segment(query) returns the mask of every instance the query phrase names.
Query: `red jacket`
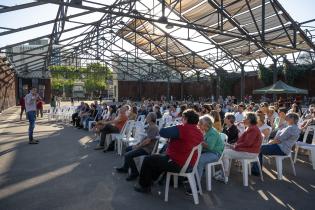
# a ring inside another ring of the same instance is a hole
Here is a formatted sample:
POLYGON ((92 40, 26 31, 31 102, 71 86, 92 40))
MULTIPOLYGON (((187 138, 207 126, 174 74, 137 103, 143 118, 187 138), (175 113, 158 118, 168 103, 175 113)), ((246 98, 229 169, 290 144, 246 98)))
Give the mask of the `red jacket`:
POLYGON ((24 97, 21 97, 19 103, 22 108, 25 108, 25 101, 24 97))
POLYGON ((234 149, 235 151, 239 151, 253 153, 259 153, 262 142, 262 136, 260 131, 258 127, 256 125, 250 127, 239 137, 234 149))
MULTIPOLYGON (((203 135, 196 125, 186 124, 184 125, 178 125, 177 127, 179 131, 179 138, 177 139, 171 139, 167 148, 167 154, 170 158, 172 160, 178 164, 181 167, 185 164, 186 160, 191 152, 192 148, 200 144, 203 140, 203 135)), ((197 156, 196 152, 192 159, 190 164, 191 166, 195 164, 197 156)))

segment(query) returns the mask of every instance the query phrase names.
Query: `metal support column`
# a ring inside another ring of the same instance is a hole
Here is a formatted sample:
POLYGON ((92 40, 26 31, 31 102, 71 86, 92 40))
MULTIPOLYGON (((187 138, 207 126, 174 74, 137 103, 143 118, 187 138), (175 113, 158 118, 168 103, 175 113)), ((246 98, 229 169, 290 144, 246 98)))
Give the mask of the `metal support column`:
POLYGON ((170 101, 170 79, 168 76, 167 83, 167 100, 170 101))
POLYGON ((180 94, 182 102, 184 99, 184 81, 183 74, 181 74, 181 93, 180 94))
MULTIPOLYGON (((273 70, 273 83, 274 85, 277 81, 277 74, 278 76, 277 67, 277 59, 274 59, 273 70)), ((276 99, 276 94, 273 94, 273 101, 277 100, 276 99)))
POLYGON ((240 65, 241 69, 241 91, 240 89, 241 97, 241 101, 245 100, 244 99, 245 93, 245 75, 244 68, 244 64, 242 64, 240 65))

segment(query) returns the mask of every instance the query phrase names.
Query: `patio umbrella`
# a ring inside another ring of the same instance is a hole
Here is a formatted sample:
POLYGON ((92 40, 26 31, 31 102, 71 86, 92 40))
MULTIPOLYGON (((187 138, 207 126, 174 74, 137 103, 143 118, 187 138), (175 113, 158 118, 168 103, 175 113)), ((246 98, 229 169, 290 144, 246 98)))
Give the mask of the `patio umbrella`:
POLYGON ((298 88, 290 86, 283 82, 283 81, 280 80, 270 86, 259 89, 253 90, 253 94, 308 94, 308 90, 298 88))

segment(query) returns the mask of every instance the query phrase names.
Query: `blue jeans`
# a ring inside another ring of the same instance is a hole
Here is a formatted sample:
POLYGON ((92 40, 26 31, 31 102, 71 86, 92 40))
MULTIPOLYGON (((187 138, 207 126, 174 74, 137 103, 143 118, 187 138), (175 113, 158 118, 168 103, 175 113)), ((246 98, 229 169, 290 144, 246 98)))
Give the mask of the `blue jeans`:
MULTIPOLYGON (((267 145, 262 145, 260 151, 259 155, 259 159, 261 167, 263 166, 263 155, 278 155, 282 156, 286 155, 280 148, 277 144, 265 144, 267 145)), ((252 172, 258 174, 259 172, 258 164, 256 163, 254 163, 252 167, 252 172)))
POLYGON ((31 142, 33 139, 33 133, 35 126, 36 115, 36 111, 29 111, 28 113, 27 111, 27 115, 29 122, 29 127, 28 131, 29 139, 31 142))
POLYGON ((84 127, 87 128, 88 128, 89 123, 90 121, 94 121, 94 118, 92 117, 87 117, 89 118, 85 119, 84 123, 84 127))
POLYGON ((211 152, 205 152, 201 154, 199 162, 197 168, 199 176, 200 177, 202 177, 203 173, 204 170, 207 164, 210 163, 218 161, 221 155, 222 154, 211 152))

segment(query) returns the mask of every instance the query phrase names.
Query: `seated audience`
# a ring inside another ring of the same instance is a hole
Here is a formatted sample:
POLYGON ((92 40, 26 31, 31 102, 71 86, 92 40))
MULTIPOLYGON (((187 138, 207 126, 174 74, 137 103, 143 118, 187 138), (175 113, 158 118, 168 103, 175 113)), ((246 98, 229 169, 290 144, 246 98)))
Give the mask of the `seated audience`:
POLYGON ((128 119, 131 120, 136 120, 138 111, 136 106, 133 106, 131 109, 130 114, 129 112, 128 119))
POLYGON ((75 111, 72 115, 72 121, 74 127, 75 125, 76 119, 81 111, 84 111, 82 110, 86 107, 84 107, 84 102, 81 102, 79 106, 77 107, 75 111))
POLYGON ((83 127, 87 129, 88 129, 88 126, 90 121, 94 121, 98 113, 98 112, 97 108, 95 104, 91 104, 91 108, 88 115, 85 115, 88 117, 85 117, 82 121, 83 127))
POLYGON ((210 112, 210 116, 212 116, 214 120, 213 125, 213 126, 218 132, 222 132, 223 129, 222 126, 221 118, 219 112, 215 110, 213 110, 210 112))
POLYGON ((81 128, 81 118, 88 114, 90 109, 89 105, 86 103, 84 103, 83 107, 79 113, 78 114, 76 118, 75 119, 75 125, 77 128, 81 128))
POLYGON ((272 128, 265 123, 265 115, 262 111, 258 111, 256 112, 257 118, 257 125, 262 135, 264 140, 267 140, 268 139, 271 132, 272 128))
MULTIPOLYGON (((165 154, 159 154, 146 157, 143 162, 141 169, 139 182, 139 186, 134 188, 138 192, 147 193, 151 191, 151 186, 153 181, 155 180, 164 172, 170 171, 171 172, 179 172, 184 165, 193 148, 198 145, 203 141, 203 136, 200 130, 197 126, 199 119, 198 114, 194 110, 188 109, 183 112, 182 120, 183 124, 166 128, 162 128, 160 132, 160 136, 166 138, 170 138, 170 140, 165 154)), ((195 153, 190 164, 189 171, 193 167, 196 161, 197 157, 195 153)))
MULTIPOLYGON (((282 156, 290 154, 292 148, 295 144, 299 137, 300 131, 297 125, 299 118, 298 114, 296 113, 290 113, 286 115, 286 119, 287 123, 288 126, 280 130, 276 135, 273 140, 270 140, 267 145, 262 145, 260 149, 259 158, 261 166, 262 166, 263 162, 263 155, 278 155, 282 156)), ((252 171, 254 175, 258 175, 259 173, 258 165, 254 164, 252 168, 252 171)))
POLYGON ((201 156, 197 167, 199 176, 202 177, 203 173, 204 170, 207 164, 210 163, 218 161, 224 149, 224 143, 221 138, 219 133, 218 132, 213 126, 213 119, 212 117, 208 115, 203 115, 205 116, 200 117, 198 125, 204 136, 204 140, 202 143, 203 148, 201 156))
POLYGON ((118 168, 116 168, 116 171, 120 173, 128 173, 128 169, 131 168, 131 172, 129 176, 128 176, 126 180, 129 181, 133 180, 137 178, 139 174, 138 172, 134 161, 133 158, 144 155, 150 155, 152 152, 156 143, 157 137, 159 134, 159 129, 155 123, 156 123, 156 115, 154 112, 150 112, 147 116, 146 118, 146 122, 149 126, 145 128, 146 135, 139 143, 133 146, 130 146, 126 148, 126 152, 124 155, 124 163, 122 167, 118 168))
POLYGON ((256 158, 258 155, 260 151, 260 147, 262 142, 262 137, 259 129, 257 126, 257 118, 255 113, 249 112, 245 114, 244 125, 245 123, 246 128, 244 132, 238 139, 235 145, 230 148, 232 149, 228 149, 224 150, 223 155, 223 159, 225 174, 225 182, 228 182, 230 163, 229 163, 231 159, 249 159, 256 158))
POLYGON ((162 114, 160 110, 160 107, 157 105, 155 105, 153 109, 154 113, 155 111, 156 117, 157 119, 161 119, 162 118, 162 114))
MULTIPOLYGON (((128 108, 127 106, 122 106, 119 111, 119 113, 117 117, 114 120, 105 122, 104 125, 104 127, 100 130, 101 132, 101 139, 98 147, 95 148, 95 150, 100 150, 105 148, 105 145, 106 135, 114 133, 120 133, 121 130, 125 124, 127 122, 128 118, 126 113, 128 108)), ((114 141, 112 141, 108 146, 108 147, 104 152, 108 151, 112 151, 114 148, 114 141)))
POLYGON ((235 121, 235 115, 234 117, 233 113, 226 113, 224 120, 225 125, 223 131, 228 137, 227 142, 229 144, 234 144, 238 139, 239 130, 237 128, 234 123, 235 121))

